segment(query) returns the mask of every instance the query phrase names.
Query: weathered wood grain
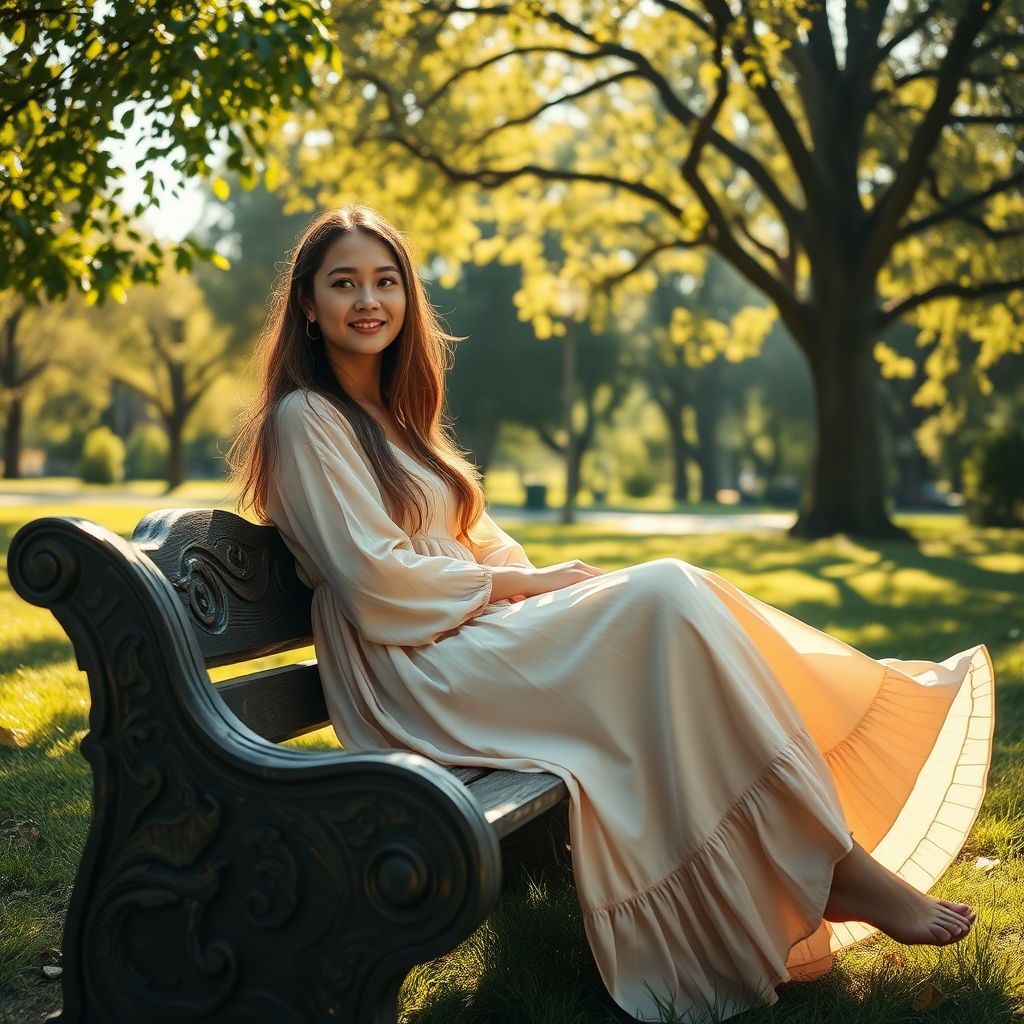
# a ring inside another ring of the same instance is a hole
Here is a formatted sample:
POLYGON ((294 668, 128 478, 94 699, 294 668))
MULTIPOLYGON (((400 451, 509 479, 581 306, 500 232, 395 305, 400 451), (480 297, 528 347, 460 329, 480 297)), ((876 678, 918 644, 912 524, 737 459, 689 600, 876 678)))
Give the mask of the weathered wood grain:
POLYGON ((555 776, 543 773, 530 773, 511 771, 495 771, 469 786, 470 792, 481 807, 499 840, 568 798, 568 791, 563 781, 555 776))
POLYGON ((316 660, 312 659, 291 665, 241 676, 215 685, 216 692, 223 698, 232 712, 248 727, 265 738, 276 743, 320 729, 330 724, 316 660))

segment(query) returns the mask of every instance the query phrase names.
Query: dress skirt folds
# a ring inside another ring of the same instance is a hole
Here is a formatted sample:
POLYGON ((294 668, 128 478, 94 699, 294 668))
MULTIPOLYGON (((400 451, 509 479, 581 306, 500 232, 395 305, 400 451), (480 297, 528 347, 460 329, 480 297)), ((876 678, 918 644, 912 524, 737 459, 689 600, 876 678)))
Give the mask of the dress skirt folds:
POLYGON ((428 504, 427 522, 411 538, 390 519, 369 464, 343 414, 319 396, 294 393, 275 412, 280 446, 268 508, 314 593, 313 616, 316 650, 331 719, 342 745, 351 750, 403 748, 443 763, 550 772, 564 779, 571 795, 570 826, 575 879, 590 944, 605 983, 619 1005, 639 1018, 656 1018, 658 1003, 697 1014, 712 1008, 724 1018, 775 997, 774 985, 827 970, 832 952, 871 933, 867 925, 830 925, 821 921, 835 862, 849 852, 852 834, 880 862, 925 891, 959 852, 984 797, 993 723, 993 672, 983 646, 942 662, 876 661, 738 590, 713 574, 672 558, 630 567, 520 603, 490 602, 491 566, 530 564, 521 547, 484 516, 467 546, 454 538, 454 503, 443 481, 395 447, 396 456, 421 485, 428 504))

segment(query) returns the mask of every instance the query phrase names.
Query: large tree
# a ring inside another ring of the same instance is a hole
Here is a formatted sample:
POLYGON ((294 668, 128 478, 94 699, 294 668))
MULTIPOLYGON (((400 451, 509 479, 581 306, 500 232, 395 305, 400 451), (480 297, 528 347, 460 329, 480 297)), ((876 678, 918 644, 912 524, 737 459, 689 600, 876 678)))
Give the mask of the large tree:
POLYGON ((817 396, 816 455, 795 533, 811 537, 841 530, 870 536, 899 533, 887 517, 876 400, 876 343, 884 329, 944 298, 972 317, 971 303, 1024 288, 1024 58, 1024 0, 861 0, 827 5, 818 0, 489 0, 347 0, 334 6, 338 40, 347 53, 344 78, 309 125, 304 152, 311 174, 328 183, 323 197, 378 196, 390 210, 405 204, 404 222, 415 235, 434 233, 457 259, 514 245, 541 304, 549 277, 543 241, 553 228, 569 241, 558 274, 599 287, 653 288, 653 270, 693 247, 714 250, 768 297, 809 361, 817 396), (452 193, 452 181, 469 186, 475 220, 492 219, 495 237, 477 241, 452 193))
MULTIPOLYGON (((6 0, 0 6, 0 291, 14 291, 34 302, 42 291, 52 300, 76 286, 100 298, 109 291, 119 298, 130 279, 152 279, 163 263, 158 245, 142 246, 130 227, 131 219, 160 198, 161 186, 152 163, 162 158, 173 188, 189 176, 209 174, 219 160, 252 181, 262 165, 267 116, 313 93, 314 67, 332 54, 315 5, 307 0, 218 0, 184 4, 171 0, 119 0, 110 4, 84 0, 6 0), (114 154, 134 124, 141 162, 149 164, 142 201, 133 209, 122 209, 114 154)), ((178 248, 180 263, 188 263, 193 254, 212 255, 188 242, 178 248)))
POLYGON ((111 362, 110 377, 143 397, 156 415, 168 436, 167 490, 171 491, 186 479, 185 436, 190 419, 209 389, 226 374, 238 374, 247 348, 235 338, 229 328, 217 325, 203 300, 203 292, 187 273, 167 271, 158 287, 140 287, 133 290, 125 307, 102 311, 97 319, 107 322, 118 352, 111 362))
POLYGON ((21 461, 25 432, 32 407, 49 387, 66 385, 69 376, 95 391, 105 366, 105 354, 101 340, 97 335, 80 300, 32 305, 15 292, 0 293, 0 420, 3 426, 3 477, 17 480, 21 474, 21 461))

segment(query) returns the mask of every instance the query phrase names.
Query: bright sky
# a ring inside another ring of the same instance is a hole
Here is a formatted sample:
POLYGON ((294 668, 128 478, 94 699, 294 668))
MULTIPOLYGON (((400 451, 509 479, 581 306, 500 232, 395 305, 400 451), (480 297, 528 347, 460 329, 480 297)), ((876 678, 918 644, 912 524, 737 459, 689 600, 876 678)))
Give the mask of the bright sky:
MULTIPOLYGON (((160 206, 152 206, 143 217, 143 224, 159 239, 179 241, 195 228, 203 212, 204 202, 201 180, 193 180, 178 188, 175 196, 168 187, 160 191, 160 206)), ((112 142, 105 146, 111 153, 115 164, 126 172, 119 182, 124 191, 121 201, 122 208, 130 209, 143 198, 143 181, 146 168, 136 169, 135 164, 144 151, 141 126, 136 125, 127 132, 127 139, 122 143, 112 142)), ((176 182, 176 177, 171 171, 169 160, 156 161, 153 166, 157 179, 166 181, 168 185, 176 182)))

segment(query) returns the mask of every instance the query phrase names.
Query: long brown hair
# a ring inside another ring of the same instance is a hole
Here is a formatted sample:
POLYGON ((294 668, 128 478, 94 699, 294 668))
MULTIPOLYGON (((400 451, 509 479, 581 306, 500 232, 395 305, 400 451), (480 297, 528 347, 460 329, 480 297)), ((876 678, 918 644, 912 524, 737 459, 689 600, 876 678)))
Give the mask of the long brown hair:
POLYGON ((391 250, 400 269, 406 293, 406 314, 396 339, 383 351, 380 388, 383 401, 420 462, 448 483, 456 499, 458 534, 465 539, 483 511, 483 497, 478 474, 455 445, 442 423, 445 377, 453 339, 442 330, 413 265, 409 244, 397 229, 369 207, 349 204, 320 213, 306 228, 289 257, 275 290, 270 315, 255 354, 260 386, 227 456, 232 478, 240 483, 239 507, 252 510, 261 522, 270 522, 266 506, 268 489, 279 452, 274 413, 282 399, 292 392, 315 393, 330 401, 344 414, 368 458, 392 518, 411 535, 423 526, 426 513, 425 496, 419 481, 397 459, 380 424, 345 391, 330 366, 323 340, 309 340, 300 300, 312 298, 314 277, 331 245, 341 236, 356 231, 375 237, 391 250))

